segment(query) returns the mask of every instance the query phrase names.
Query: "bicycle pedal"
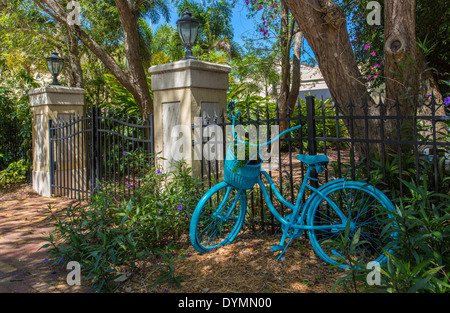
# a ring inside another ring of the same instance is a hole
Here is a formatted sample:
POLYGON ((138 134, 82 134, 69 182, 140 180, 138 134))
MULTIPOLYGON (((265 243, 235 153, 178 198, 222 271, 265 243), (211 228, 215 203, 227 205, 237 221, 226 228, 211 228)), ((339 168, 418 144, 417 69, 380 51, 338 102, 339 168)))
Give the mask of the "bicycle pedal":
POLYGON ((284 249, 284 246, 282 245, 273 245, 275 246, 271 246, 271 251, 273 252, 280 251, 284 249))

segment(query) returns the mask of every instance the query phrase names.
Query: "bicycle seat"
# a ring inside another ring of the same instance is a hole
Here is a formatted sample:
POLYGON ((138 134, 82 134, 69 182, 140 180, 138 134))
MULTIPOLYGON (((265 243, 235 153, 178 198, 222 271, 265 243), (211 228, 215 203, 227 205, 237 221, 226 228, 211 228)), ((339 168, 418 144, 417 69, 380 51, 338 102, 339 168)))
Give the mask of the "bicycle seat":
POLYGON ((296 156, 297 159, 304 163, 309 165, 324 164, 328 164, 329 162, 329 160, 327 156, 325 155, 306 155, 300 154, 296 156))

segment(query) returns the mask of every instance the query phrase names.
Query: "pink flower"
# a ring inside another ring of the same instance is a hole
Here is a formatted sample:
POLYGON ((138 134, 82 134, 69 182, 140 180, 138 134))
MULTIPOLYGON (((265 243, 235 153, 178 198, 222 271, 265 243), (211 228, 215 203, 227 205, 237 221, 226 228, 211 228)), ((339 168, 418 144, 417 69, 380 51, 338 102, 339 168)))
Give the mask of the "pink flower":
POLYGON ((373 76, 368 76, 367 78, 368 82, 372 77, 373 76))
POLYGON ((375 56, 376 56, 376 52, 374 51, 370 53, 370 55, 375 56))
POLYGON ((363 48, 363 49, 367 50, 370 49, 371 45, 370 47, 370 44, 366 44, 368 45, 364 45, 363 48))

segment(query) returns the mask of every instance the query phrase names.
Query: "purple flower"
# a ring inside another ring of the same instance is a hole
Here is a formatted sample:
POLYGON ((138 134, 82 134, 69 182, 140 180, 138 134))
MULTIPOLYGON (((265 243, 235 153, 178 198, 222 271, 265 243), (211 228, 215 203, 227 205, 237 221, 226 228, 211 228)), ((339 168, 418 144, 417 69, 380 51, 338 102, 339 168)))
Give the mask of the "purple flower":
POLYGON ((48 262, 48 258, 45 258, 45 262, 48 262))
POLYGON ((446 105, 450 105, 450 95, 448 98, 447 96, 444 100, 444 104, 446 105))
POLYGON ((157 173, 157 175, 161 175, 161 171, 159 170, 155 173, 157 173))
POLYGON ((131 183, 130 185, 129 183, 125 186, 129 188, 130 186, 131 188, 131 183))
POLYGON ((124 157, 127 153, 126 151, 123 151, 123 152, 124 157))
POLYGON ((52 271, 51 274, 56 274, 56 271, 52 271))
POLYGON ((179 205, 178 208, 178 210, 182 210, 183 206, 182 208, 182 205, 179 205))

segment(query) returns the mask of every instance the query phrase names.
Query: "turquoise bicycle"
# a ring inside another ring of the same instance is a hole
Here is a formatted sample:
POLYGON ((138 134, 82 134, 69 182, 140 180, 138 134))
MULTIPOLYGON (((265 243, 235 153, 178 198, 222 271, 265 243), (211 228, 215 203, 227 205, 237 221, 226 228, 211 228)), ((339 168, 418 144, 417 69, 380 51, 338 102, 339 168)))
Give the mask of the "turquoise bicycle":
MULTIPOLYGON (((393 217, 394 205, 381 191, 370 185, 356 181, 347 181, 343 178, 330 181, 316 189, 307 182, 315 179, 311 176, 312 172, 322 173, 329 162, 327 155, 297 155, 296 159, 308 166, 295 203, 288 202, 280 193, 268 173, 261 168, 261 164, 239 166, 230 144, 224 166, 224 179, 206 192, 197 205, 190 222, 190 236, 192 245, 198 252, 203 253, 232 242, 238 234, 244 222, 247 209, 247 192, 258 184, 270 211, 281 224, 282 236, 280 243, 272 247, 272 251, 281 251, 278 260, 291 242, 301 236, 307 231, 313 248, 317 255, 329 264, 337 265, 341 268, 348 268, 351 262, 347 258, 362 258, 366 264, 373 261, 381 263, 386 260, 386 246, 392 239, 392 235, 388 237, 382 236, 384 220, 393 217), (350 247, 340 248, 330 244, 330 240, 340 240, 347 228, 350 244, 354 236, 359 234, 360 244, 353 250, 350 257, 350 247), (261 179, 261 175, 265 177, 276 198, 290 210, 289 214, 282 216, 273 205, 266 186, 261 179), (300 202, 307 188, 313 191, 305 203, 300 202)), ((232 132, 236 141, 241 142, 235 133, 234 127, 239 111, 232 118, 231 114, 234 110, 233 103, 229 103, 229 115, 232 120, 232 132)), ((257 145, 259 147, 270 144, 285 134, 302 126, 298 125, 283 132, 271 140, 257 145)))

